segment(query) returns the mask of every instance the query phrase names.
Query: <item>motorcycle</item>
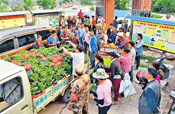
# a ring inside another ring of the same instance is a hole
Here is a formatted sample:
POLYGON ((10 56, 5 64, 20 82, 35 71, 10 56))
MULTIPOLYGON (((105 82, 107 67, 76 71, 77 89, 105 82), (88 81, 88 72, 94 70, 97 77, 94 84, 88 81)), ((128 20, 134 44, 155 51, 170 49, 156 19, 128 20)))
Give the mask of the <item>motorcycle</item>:
MULTIPOLYGON (((153 61, 158 62, 159 62, 160 66, 160 69, 163 71, 164 75, 164 79, 160 80, 161 84, 161 88, 162 88, 168 85, 169 81, 169 77, 171 72, 174 67, 174 66, 166 64, 163 64, 163 60, 164 61, 166 57, 160 57, 162 58, 158 58, 153 61)), ((145 77, 146 75, 146 70, 141 70, 136 73, 136 78, 139 82, 139 86, 140 84, 143 90, 145 88, 148 81, 147 80, 145 77)))

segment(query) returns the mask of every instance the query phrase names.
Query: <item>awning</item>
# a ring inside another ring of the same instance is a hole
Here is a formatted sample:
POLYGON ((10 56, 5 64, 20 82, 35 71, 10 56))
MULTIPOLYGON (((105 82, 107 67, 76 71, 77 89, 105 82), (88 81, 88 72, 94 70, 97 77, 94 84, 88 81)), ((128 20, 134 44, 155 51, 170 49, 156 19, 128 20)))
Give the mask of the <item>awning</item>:
POLYGON ((129 19, 140 21, 148 22, 162 24, 171 25, 175 25, 175 21, 172 21, 163 19, 151 18, 146 17, 132 16, 127 16, 124 18, 129 19))

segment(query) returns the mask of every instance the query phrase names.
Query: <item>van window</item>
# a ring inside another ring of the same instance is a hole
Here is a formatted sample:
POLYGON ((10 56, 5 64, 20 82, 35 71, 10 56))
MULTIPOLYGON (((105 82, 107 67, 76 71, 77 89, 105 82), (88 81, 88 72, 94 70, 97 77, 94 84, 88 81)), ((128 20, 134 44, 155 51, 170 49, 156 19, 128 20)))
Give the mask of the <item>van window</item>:
POLYGON ((0 44, 0 53, 14 49, 14 43, 13 39, 10 39, 5 41, 1 43, 0 44))
POLYGON ((27 35, 18 37, 19 48, 20 47, 21 47, 35 42, 35 38, 34 34, 31 34, 27 35))
POLYGON ((37 34, 42 36, 42 40, 46 40, 50 35, 50 31, 48 30, 43 30, 45 31, 41 31, 37 32, 37 34))
POLYGON ((6 109, 10 107, 20 101, 23 97, 23 91, 21 78, 17 77, 19 78, 15 78, 1 85, 0 86, 0 112, 1 112, 6 109))

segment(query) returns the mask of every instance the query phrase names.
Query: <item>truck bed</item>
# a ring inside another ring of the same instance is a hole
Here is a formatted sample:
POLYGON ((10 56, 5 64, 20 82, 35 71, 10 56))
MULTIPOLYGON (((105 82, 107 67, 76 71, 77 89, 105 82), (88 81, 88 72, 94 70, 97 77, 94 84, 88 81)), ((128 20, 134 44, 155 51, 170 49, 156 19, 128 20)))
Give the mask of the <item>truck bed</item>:
POLYGON ((69 76, 65 77, 57 82, 56 84, 46 89, 45 92, 36 98, 33 98, 33 102, 34 108, 36 111, 37 112, 38 112, 43 109, 44 109, 46 105, 50 103, 50 102, 55 100, 59 95, 63 95, 65 91, 74 80, 74 76, 70 76, 68 77, 69 76))

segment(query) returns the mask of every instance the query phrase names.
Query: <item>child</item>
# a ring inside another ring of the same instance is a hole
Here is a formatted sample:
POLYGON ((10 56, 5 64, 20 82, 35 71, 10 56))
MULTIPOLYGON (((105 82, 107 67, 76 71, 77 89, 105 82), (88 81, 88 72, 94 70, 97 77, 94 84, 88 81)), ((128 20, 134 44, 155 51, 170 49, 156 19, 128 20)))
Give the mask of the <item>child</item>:
POLYGON ((149 68, 150 67, 151 68, 155 68, 157 70, 158 76, 154 79, 157 80, 159 83, 160 85, 160 79, 164 79, 164 74, 162 70, 160 68, 160 64, 157 62, 150 62, 149 68))

